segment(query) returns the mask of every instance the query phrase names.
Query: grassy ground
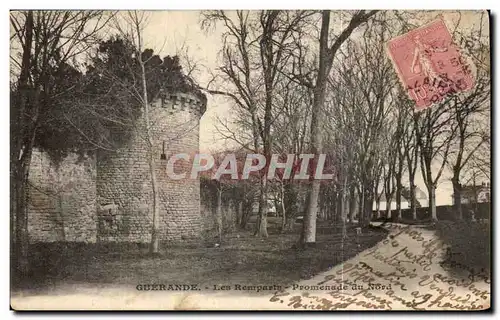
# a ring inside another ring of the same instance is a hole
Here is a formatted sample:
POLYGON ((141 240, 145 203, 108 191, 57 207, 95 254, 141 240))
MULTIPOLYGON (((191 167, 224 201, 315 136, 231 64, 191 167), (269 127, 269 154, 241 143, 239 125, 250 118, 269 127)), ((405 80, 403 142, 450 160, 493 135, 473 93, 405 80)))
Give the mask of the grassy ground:
POLYGON ((437 234, 449 247, 448 251, 444 258, 444 262, 453 269, 458 272, 464 269, 489 273, 491 266, 491 225, 488 223, 470 222, 472 221, 452 222, 440 221, 431 228, 437 230, 437 234))
POLYGON ((28 283, 18 283, 18 289, 43 290, 48 287, 83 284, 99 286, 109 284, 134 286, 140 283, 162 283, 210 285, 215 283, 263 284, 274 284, 285 285, 302 279, 306 279, 350 258, 385 238, 387 232, 380 228, 368 228, 360 235, 356 235, 353 228, 348 229, 348 240, 342 243, 340 232, 319 225, 316 247, 305 250, 295 249, 293 245, 297 242, 298 233, 280 234, 271 228, 269 238, 265 239, 255 238, 250 231, 240 231, 225 236, 222 247, 188 248, 165 248, 160 257, 152 257, 147 254, 147 249, 134 246, 115 248, 104 247, 60 244, 46 244, 33 247, 32 254, 33 273, 28 283))

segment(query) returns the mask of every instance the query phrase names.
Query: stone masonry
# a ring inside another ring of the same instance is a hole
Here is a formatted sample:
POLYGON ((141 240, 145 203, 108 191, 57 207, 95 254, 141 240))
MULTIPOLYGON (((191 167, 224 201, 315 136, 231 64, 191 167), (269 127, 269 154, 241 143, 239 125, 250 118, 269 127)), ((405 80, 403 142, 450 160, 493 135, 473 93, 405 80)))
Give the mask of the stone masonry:
MULTIPOLYGON (((33 187, 30 188, 29 221, 30 240, 34 242, 47 241, 119 242, 148 243, 151 238, 153 203, 152 188, 148 158, 149 152, 144 121, 140 118, 130 141, 118 150, 112 152, 100 150, 94 158, 76 159, 77 155, 71 155, 62 161, 57 168, 42 152, 35 152, 30 177, 33 187)), ((167 161, 173 154, 186 153, 192 156, 199 151, 199 121, 206 108, 206 100, 193 94, 169 93, 155 100, 150 106, 150 135, 159 190, 159 218, 160 240, 170 243, 196 242, 201 236, 202 223, 200 213, 200 186, 199 179, 170 180, 166 175, 167 161)), ((189 172, 191 168, 191 161, 178 160, 174 169, 176 173, 189 172)))
POLYGON ((59 241, 96 242, 96 174, 95 159, 87 157, 81 159, 75 154, 71 154, 58 163, 54 163, 45 153, 34 150, 32 158, 29 183, 28 206, 28 230, 31 242, 48 242, 59 241))

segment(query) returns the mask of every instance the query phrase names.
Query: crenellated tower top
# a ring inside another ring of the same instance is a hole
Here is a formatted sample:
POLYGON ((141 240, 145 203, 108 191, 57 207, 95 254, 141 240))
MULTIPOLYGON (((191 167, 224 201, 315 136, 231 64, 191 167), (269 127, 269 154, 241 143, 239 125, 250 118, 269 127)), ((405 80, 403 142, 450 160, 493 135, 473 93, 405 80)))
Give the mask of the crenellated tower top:
POLYGON ((169 113, 172 114, 178 111, 186 111, 198 115, 201 119, 201 116, 205 113, 206 109, 207 100, 205 96, 201 93, 193 93, 173 92, 169 92, 163 91, 159 94, 158 98, 153 101, 152 106, 157 107, 164 108, 168 109, 169 113))

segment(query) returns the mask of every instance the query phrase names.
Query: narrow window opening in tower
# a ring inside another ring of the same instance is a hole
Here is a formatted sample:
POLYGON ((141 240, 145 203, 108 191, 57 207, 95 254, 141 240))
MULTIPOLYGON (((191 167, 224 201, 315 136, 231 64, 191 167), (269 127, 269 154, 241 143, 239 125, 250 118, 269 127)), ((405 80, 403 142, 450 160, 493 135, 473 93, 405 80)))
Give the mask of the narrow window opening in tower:
POLYGON ((162 153, 160 157, 160 160, 166 160, 165 147, 165 141, 163 141, 162 144, 162 153))

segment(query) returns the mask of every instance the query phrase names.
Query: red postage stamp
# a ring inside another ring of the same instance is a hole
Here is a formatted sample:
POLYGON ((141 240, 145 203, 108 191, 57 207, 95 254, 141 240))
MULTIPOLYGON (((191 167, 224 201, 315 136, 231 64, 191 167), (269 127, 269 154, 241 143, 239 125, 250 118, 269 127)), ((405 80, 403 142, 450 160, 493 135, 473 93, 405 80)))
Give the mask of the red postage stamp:
POLYGON ((442 101, 445 96, 458 92, 466 91, 472 88, 475 82, 470 66, 453 43, 451 34, 442 19, 438 19, 424 26, 392 39, 388 43, 388 51, 397 72, 410 97, 416 103, 415 110, 419 111, 427 108, 442 101))

